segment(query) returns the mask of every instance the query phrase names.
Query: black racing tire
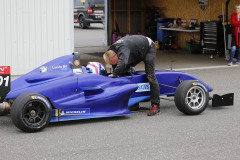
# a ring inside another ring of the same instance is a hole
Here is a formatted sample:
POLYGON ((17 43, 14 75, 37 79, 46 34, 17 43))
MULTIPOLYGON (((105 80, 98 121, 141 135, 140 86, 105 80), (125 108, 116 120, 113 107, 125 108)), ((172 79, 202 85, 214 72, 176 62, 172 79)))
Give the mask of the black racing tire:
POLYGON ((192 80, 188 80, 181 82, 179 86, 177 87, 174 98, 175 103, 178 110, 185 114, 190 115, 197 115, 203 112, 206 108, 208 104, 209 100, 209 94, 206 87, 201 82, 192 80))
POLYGON ((86 29, 88 26, 86 22, 84 17, 82 16, 80 16, 79 19, 79 27, 82 29, 86 29))
POLYGON ((20 129, 25 132, 37 132, 43 130, 49 123, 51 119, 52 112, 52 108, 50 103, 47 98, 39 94, 33 93, 25 93, 21 95, 17 97, 17 98, 13 103, 11 109, 11 118, 14 124, 20 129))

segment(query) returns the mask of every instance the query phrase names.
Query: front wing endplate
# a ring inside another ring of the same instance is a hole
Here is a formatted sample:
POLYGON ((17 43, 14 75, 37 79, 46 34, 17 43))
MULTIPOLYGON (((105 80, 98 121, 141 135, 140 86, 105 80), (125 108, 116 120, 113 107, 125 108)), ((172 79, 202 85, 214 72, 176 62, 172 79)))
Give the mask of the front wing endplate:
POLYGON ((216 94, 213 95, 212 103, 212 107, 228 106, 234 105, 234 93, 231 93, 227 94, 221 96, 216 94))

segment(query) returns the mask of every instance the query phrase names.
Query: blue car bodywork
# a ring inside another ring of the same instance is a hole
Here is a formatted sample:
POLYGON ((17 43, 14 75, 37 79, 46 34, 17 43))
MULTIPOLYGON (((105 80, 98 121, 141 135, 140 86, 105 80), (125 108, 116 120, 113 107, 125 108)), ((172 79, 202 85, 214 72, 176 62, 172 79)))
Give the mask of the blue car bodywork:
MULTIPOLYGON (((82 119, 83 119, 118 116, 126 115, 132 113, 127 108, 150 98, 150 87, 145 75, 145 71, 138 71, 131 75, 117 78, 111 78, 106 76, 88 73, 83 66, 75 73, 68 62, 73 60, 73 55, 68 55, 53 60, 41 66, 21 77, 12 82, 11 86, 11 90, 5 98, 6 99, 15 99, 24 93, 33 92, 41 95, 47 98, 51 104, 52 110, 52 117, 50 122, 64 121, 82 119), (40 68, 45 65, 48 69, 48 72, 41 73, 40 68)), ((186 73, 175 71, 155 71, 160 87, 160 95, 174 95, 177 87, 178 87, 181 81, 188 80, 196 80, 202 83, 206 92, 211 92, 213 89, 207 84, 195 77, 186 73)))

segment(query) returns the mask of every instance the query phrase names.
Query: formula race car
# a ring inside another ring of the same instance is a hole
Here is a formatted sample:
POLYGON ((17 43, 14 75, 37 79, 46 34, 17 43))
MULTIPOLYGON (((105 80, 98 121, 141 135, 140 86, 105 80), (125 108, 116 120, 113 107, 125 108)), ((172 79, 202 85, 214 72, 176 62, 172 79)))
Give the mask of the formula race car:
MULTIPOLYGON (((132 71, 126 76, 115 78, 107 77, 108 73, 96 70, 96 66, 92 65, 88 68, 80 65, 80 54, 74 52, 73 55, 64 56, 53 60, 37 68, 23 76, 15 80, 11 84, 11 91, 5 96, 0 98, 0 115, 5 115, 11 112, 11 117, 14 124, 20 129, 26 132, 36 132, 43 129, 51 122, 65 121, 83 119, 106 117, 120 116, 132 114, 128 108, 137 104, 150 98, 150 87, 145 75, 145 71, 132 71)), ((174 96, 174 100, 177 107, 182 113, 189 115, 195 115, 199 114, 205 110, 210 99, 209 94, 213 89, 209 85, 197 78, 186 73, 175 71, 156 71, 156 76, 158 80, 160 88, 160 95, 174 96)), ((233 105, 233 94, 228 94, 223 96, 214 95, 213 100, 213 106, 228 105, 233 105)), ((0 87, 5 80, 10 80, 5 78, 0 78, 0 87)))

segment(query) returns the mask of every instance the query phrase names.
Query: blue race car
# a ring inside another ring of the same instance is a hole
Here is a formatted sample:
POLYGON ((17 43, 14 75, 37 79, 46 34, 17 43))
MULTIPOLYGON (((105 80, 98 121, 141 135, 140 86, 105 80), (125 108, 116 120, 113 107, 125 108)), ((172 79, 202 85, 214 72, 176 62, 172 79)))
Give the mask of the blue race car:
MULTIPOLYGON (((7 114, 11 110, 11 117, 14 124, 20 129, 26 132, 36 132, 43 129, 51 122, 65 121, 83 119, 120 116, 132 114, 128 108, 137 104, 150 98, 150 87, 145 75, 145 71, 140 71, 132 72, 128 75, 116 78, 109 78, 108 76, 88 73, 85 67, 80 65, 80 56, 77 52, 72 55, 64 56, 53 60, 41 66, 21 77, 11 83, 11 90, 5 98, 3 103, 0 102, 0 115, 7 114), (69 61, 73 61, 73 65, 69 65, 69 61)), ((158 80, 160 88, 160 95, 174 96, 175 103, 178 109, 185 114, 191 115, 195 115, 199 114, 205 110, 209 101, 209 93, 213 90, 210 86, 194 76, 182 72, 172 71, 156 71, 156 76, 158 80)), ((223 104, 228 105, 233 104, 233 94, 225 96, 224 102, 229 102, 224 104, 221 96, 216 96, 216 100, 213 105, 218 106, 223 104)))

